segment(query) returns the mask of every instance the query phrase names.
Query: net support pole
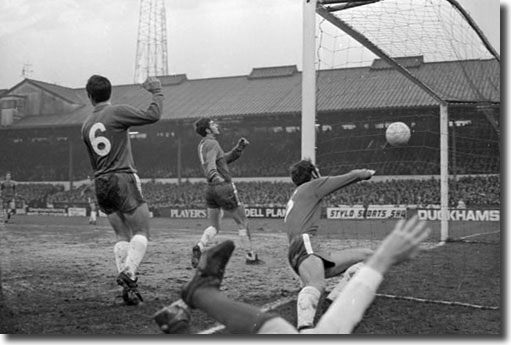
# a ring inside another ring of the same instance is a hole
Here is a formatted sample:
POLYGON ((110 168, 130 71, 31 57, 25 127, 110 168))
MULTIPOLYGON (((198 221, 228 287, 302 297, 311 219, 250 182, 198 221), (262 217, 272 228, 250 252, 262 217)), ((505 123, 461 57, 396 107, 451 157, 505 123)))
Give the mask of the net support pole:
POLYGON ((317 0, 303 0, 303 41, 302 52, 303 56, 302 67, 302 103, 301 126, 301 153, 302 159, 310 159, 315 165, 316 161, 316 131, 315 127, 316 123, 316 84, 315 61, 315 28, 316 6, 317 0))
POLYGON ((182 141, 181 136, 182 135, 178 134, 177 141, 177 180, 178 186, 181 186, 182 178, 182 141))
POLYGON ((67 190, 73 190, 73 167, 74 163, 73 156, 73 144, 71 140, 72 139, 68 137, 68 171, 69 189, 67 190))
POLYGON ((440 105, 440 196, 441 218, 441 242, 445 242, 448 237, 448 192, 448 133, 448 105, 444 103, 440 105))
POLYGON ((469 14, 459 3, 457 0, 447 0, 450 4, 458 10, 467 22, 472 28, 476 33, 490 53, 496 58, 500 64, 500 55, 493 47, 483 32, 469 14))

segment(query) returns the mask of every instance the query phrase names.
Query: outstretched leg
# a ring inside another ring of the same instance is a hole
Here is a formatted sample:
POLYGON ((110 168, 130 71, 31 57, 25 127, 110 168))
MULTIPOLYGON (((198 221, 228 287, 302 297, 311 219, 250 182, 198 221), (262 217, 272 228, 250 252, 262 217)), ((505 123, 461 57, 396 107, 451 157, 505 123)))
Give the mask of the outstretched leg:
POLYGON ((335 265, 326 269, 325 274, 326 278, 329 278, 337 276, 344 272, 351 266, 357 263, 367 260, 373 253, 372 249, 364 248, 350 248, 330 253, 329 259, 333 261, 335 265))
POLYGON ((336 265, 325 270, 325 274, 326 278, 329 278, 341 275, 340 279, 332 291, 328 295, 326 298, 331 301, 334 301, 339 294, 356 272, 364 265, 364 261, 368 259, 373 254, 372 250, 365 248, 352 248, 333 253, 332 252, 330 257, 336 265))
POLYGON ((161 329, 168 334, 170 330, 178 329, 175 324, 180 323, 182 330, 184 322, 189 322, 190 318, 186 306, 199 309, 203 311, 224 325, 228 331, 234 334, 253 334, 261 331, 283 333, 296 333, 295 328, 274 314, 265 312, 258 308, 247 304, 229 299, 219 288, 224 275, 226 265, 234 249, 234 242, 227 240, 204 252, 199 263, 195 276, 182 290, 182 299, 156 313, 154 317, 161 329), (275 327, 278 323, 278 332, 275 327))

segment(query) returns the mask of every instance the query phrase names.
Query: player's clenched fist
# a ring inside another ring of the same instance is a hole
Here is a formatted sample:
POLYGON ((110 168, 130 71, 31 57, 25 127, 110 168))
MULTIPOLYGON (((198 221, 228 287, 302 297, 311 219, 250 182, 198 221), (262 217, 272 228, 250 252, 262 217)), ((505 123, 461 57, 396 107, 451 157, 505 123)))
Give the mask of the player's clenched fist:
POLYGON ((147 77, 147 78, 142 85, 143 88, 149 92, 153 93, 161 90, 161 84, 160 80, 155 77, 147 77))
POLYGON ((248 146, 249 142, 246 138, 243 137, 238 140, 238 145, 237 143, 238 148, 243 149, 247 146, 248 146))

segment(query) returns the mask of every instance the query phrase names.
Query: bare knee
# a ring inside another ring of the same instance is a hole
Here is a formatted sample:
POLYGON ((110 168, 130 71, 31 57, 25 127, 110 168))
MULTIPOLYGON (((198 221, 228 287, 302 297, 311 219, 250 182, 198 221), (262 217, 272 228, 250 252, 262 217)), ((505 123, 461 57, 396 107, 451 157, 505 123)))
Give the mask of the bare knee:
POLYGON ((129 242, 130 240, 131 239, 129 234, 124 232, 120 233, 116 232, 116 238, 117 242, 122 241, 124 241, 129 242))
POLYGON ((238 207, 237 209, 233 210, 232 215, 233 218, 240 228, 245 228, 245 230, 248 226, 248 221, 246 217, 244 208, 242 207, 238 207))
POLYGON ((218 232, 220 229, 220 222, 222 215, 221 209, 215 209, 209 208, 207 209, 208 219, 209 221, 211 226, 215 227, 218 232))
POLYGON ((131 213, 129 214, 124 214, 125 222, 131 231, 132 236, 139 234, 144 236, 149 237, 150 223, 150 216, 147 204, 144 203, 131 213))
POLYGON ((308 286, 311 286, 315 288, 321 293, 323 293, 326 289, 326 281, 325 279, 321 279, 310 283, 308 286))
POLYGON ((318 291, 323 292, 326 287, 325 273, 324 264, 322 259, 314 255, 309 255, 300 265, 299 270, 299 274, 301 279, 304 286, 310 286, 315 287, 318 291))

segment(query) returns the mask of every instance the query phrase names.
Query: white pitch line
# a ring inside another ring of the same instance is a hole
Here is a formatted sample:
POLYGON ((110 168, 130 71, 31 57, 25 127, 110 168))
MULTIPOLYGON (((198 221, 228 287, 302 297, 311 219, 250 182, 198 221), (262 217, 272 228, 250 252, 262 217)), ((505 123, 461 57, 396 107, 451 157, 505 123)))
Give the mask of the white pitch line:
POLYGON ((493 232, 478 233, 474 234, 465 236, 460 238, 461 240, 465 239, 478 236, 493 234, 500 233, 500 231, 495 231, 493 232))
POLYGON ((454 306, 460 306, 478 309, 500 310, 500 307, 496 306, 487 306, 467 303, 451 301, 437 300, 432 300, 413 297, 384 294, 377 294, 375 296, 388 298, 393 299, 399 299, 408 300, 416 302, 427 303, 440 304, 454 306))

